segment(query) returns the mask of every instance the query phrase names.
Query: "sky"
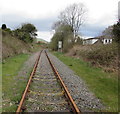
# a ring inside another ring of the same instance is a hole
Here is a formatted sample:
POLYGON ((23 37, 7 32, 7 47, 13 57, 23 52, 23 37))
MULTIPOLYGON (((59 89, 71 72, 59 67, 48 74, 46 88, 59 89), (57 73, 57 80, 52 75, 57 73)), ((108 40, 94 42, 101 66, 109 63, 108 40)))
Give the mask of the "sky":
POLYGON ((53 35, 52 25, 58 20, 58 17, 61 11, 63 11, 65 8, 74 3, 82 3, 86 6, 87 10, 86 18, 84 23, 81 27, 79 31, 79 34, 81 34, 83 38, 93 37, 101 35, 102 31, 107 27, 114 24, 118 21, 118 1, 120 0, 0 0, 0 22, 1 26, 4 22, 7 26, 7 27, 11 29, 15 29, 19 27, 23 23, 31 23, 35 25, 38 31, 38 38, 41 38, 47 41, 50 41, 53 35))

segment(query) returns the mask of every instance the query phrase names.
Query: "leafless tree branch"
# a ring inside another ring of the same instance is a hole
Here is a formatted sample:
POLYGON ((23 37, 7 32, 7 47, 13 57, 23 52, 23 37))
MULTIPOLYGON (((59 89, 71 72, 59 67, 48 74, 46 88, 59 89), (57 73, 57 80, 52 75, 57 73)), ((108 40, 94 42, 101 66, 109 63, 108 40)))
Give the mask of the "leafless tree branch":
POLYGON ((83 18, 86 12, 86 10, 85 6, 81 3, 77 4, 75 4, 71 5, 64 10, 64 11, 60 13, 59 17, 60 21, 69 25, 72 27, 74 35, 75 37, 77 35, 80 27, 83 23, 84 22, 84 18, 83 18))

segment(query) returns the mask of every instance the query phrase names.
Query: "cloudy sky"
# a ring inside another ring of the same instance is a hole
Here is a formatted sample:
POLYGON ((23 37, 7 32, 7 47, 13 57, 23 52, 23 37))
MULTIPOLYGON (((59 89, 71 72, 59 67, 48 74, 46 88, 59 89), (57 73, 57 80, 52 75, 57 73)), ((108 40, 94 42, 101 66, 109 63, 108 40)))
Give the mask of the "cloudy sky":
POLYGON ((84 38, 97 36, 100 35, 103 30, 110 25, 112 25, 117 22, 118 8, 118 1, 120 0, 0 0, 0 24, 5 23, 9 28, 14 29, 18 27, 23 23, 29 22, 33 24, 37 27, 38 31, 38 37, 44 39, 48 41, 50 41, 51 38, 53 34, 53 31, 51 27, 54 22, 58 20, 58 16, 61 11, 62 11, 68 6, 74 3, 85 3, 83 4, 87 7, 88 13, 87 11, 86 19, 83 26, 80 29, 80 33, 84 38))

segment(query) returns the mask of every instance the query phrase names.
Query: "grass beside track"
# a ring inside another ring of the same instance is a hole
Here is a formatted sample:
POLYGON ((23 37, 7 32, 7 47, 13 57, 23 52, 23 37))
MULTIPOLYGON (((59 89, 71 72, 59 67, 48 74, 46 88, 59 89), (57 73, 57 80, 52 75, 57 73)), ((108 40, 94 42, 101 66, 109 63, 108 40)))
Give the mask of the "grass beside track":
POLYGON ((98 68, 96 68, 92 66, 88 63, 80 59, 69 57, 57 52, 52 53, 67 65, 79 76, 86 82, 90 90, 95 94, 97 98, 101 99, 101 100, 106 107, 106 110, 104 111, 114 112, 118 112, 118 79, 116 75, 111 73, 105 73, 102 69, 98 68))
POLYGON ((26 85, 26 81, 21 80, 20 81, 18 76, 17 78, 17 75, 20 69, 23 65, 24 62, 28 59, 29 55, 27 54, 22 54, 12 57, 6 59, 2 64, 2 85, 3 101, 3 107, 2 111, 5 112, 15 112, 18 104, 19 99, 20 100, 22 92, 23 92, 26 85))
POLYGON ((0 113, 2 113, 2 63, 0 61, 0 113))

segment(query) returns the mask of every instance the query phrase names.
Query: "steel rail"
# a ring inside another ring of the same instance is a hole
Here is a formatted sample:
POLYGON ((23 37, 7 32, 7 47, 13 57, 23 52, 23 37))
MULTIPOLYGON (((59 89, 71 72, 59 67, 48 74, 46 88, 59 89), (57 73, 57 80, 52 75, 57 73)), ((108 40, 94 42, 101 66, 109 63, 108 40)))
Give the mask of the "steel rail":
POLYGON ((32 71, 30 75, 30 78, 29 79, 26 87, 23 94, 18 107, 16 113, 17 114, 19 114, 22 110, 22 106, 28 91, 30 86, 31 80, 32 82, 32 77, 33 77, 36 71, 36 69, 38 65, 38 64, 42 51, 40 51, 40 52, 37 59, 35 63, 32 71))
POLYGON ((55 74, 59 80, 67 96, 69 101, 72 106, 73 112, 77 114, 81 114, 81 112, 78 108, 73 99, 68 90, 61 77, 53 64, 50 59, 46 51, 45 49, 45 51, 46 55, 51 66, 55 74))

